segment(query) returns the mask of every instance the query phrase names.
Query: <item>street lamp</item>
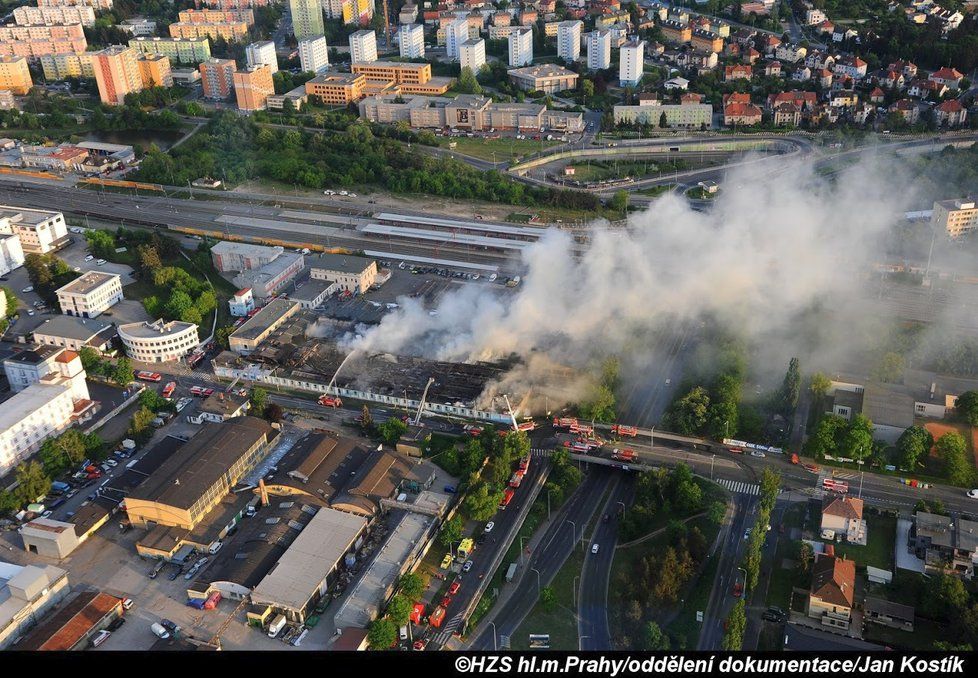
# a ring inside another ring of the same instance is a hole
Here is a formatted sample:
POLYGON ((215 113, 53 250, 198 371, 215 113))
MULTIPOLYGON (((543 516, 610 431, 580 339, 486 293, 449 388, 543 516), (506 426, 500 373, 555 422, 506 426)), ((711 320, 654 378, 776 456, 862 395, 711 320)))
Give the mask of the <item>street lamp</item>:
POLYGON ((493 634, 493 645, 494 651, 498 651, 497 638, 497 633, 495 624, 492 622, 488 622, 492 628, 493 634))
POLYGON ((572 526, 573 532, 573 536, 572 545, 576 544, 578 537, 577 538, 576 524, 575 522, 568 519, 564 519, 566 523, 570 523, 572 526))
POLYGON ((712 482, 714 478, 714 466, 716 454, 714 453, 711 457, 711 472, 710 476, 712 482))
POLYGON ((541 584, 540 571, 535 568, 531 568, 531 571, 535 573, 537 575, 538 591, 538 596, 540 595, 542 587, 541 588, 541 584))
POLYGON ((580 575, 576 575, 573 582, 572 595, 573 605, 576 610, 578 605, 577 600, 578 580, 580 579, 580 575))
POLYGON ((736 569, 740 572, 743 572, 744 578, 744 589, 742 595, 745 602, 747 598, 747 570, 743 567, 739 567, 736 569))
POLYGON ((586 638, 590 639, 590 635, 583 635, 579 637, 579 651, 583 651, 583 640, 586 638))

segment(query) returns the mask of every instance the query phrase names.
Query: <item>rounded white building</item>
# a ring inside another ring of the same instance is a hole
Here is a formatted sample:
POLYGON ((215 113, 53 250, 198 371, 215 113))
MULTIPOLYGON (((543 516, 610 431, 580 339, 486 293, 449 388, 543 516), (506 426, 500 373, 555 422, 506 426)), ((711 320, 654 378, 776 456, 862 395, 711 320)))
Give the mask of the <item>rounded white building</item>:
POLYGON ((164 322, 161 318, 153 322, 144 322, 125 324, 118 326, 118 334, 123 343, 126 353, 131 359, 143 362, 165 362, 178 360, 195 349, 199 345, 198 328, 196 324, 179 321, 164 322))

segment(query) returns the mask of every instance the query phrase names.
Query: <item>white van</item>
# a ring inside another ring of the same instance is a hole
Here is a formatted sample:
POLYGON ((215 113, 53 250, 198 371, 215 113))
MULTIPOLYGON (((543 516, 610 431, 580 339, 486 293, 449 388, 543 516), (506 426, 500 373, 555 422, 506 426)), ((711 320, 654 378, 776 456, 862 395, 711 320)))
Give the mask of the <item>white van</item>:
POLYGON ((400 627, 399 632, 399 637, 401 641, 407 641, 408 637, 408 629, 407 625, 405 625, 400 627))
POLYGON ((276 638, 286 624, 286 619, 283 614, 278 614, 269 626, 267 634, 269 638, 276 638))
POLYGON ((154 622, 151 626, 151 631, 161 639, 166 639, 170 638, 170 634, 161 624, 154 622))

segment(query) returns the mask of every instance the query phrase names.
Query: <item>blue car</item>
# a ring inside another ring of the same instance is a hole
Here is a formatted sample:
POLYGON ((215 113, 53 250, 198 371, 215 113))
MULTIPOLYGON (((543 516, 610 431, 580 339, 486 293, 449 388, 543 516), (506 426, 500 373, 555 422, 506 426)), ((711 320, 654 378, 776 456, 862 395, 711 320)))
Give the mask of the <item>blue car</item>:
POLYGON ((446 485, 443 489, 446 493, 452 494, 456 493, 456 489, 455 487, 450 485, 446 485))

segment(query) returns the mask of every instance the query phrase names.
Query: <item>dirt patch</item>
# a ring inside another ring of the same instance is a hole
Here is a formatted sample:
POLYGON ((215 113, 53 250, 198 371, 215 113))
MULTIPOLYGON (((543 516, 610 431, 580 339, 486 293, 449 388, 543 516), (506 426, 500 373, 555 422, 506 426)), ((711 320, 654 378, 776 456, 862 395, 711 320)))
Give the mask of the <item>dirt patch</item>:
MULTIPOLYGON (((962 424, 951 424, 939 422, 926 422, 923 427, 933 436, 935 441, 948 432, 956 432, 962 435, 967 442, 969 443, 975 466, 978 466, 978 429, 973 428, 962 424)), ((932 446, 929 454, 931 458, 937 458, 936 446, 932 446)))

